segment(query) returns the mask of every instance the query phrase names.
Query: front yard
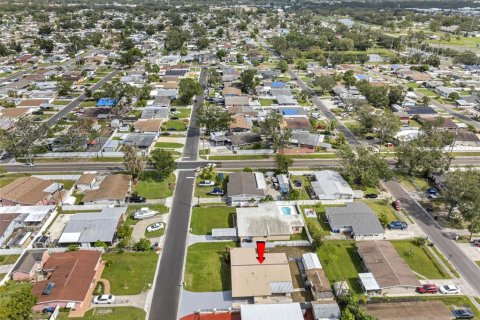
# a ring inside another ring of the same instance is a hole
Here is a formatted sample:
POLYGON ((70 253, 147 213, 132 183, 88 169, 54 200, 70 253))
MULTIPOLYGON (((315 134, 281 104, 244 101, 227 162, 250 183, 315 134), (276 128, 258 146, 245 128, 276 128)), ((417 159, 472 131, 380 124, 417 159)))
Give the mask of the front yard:
POLYGON ((403 240, 401 241, 391 241, 393 245, 399 254, 407 263, 412 270, 422 276, 428 279, 449 279, 451 278, 442 268, 428 250, 427 248, 417 246, 412 240, 403 240))
POLYGON ((364 201, 377 216, 378 218, 383 212, 388 218, 388 222, 394 221, 399 219, 394 210, 389 203, 385 200, 366 200, 364 201))
POLYGON ((227 254, 227 248, 237 247, 234 242, 220 242, 216 243, 197 243, 192 245, 188 248, 185 273, 185 289, 189 291, 198 292, 211 292, 231 290, 230 271, 230 266, 224 260, 224 255, 227 254))
POLYGON ((192 211, 191 224, 191 233, 201 235, 211 234, 212 228, 233 228, 233 216, 235 212, 235 208, 224 206, 211 206, 209 207, 194 207, 192 211))
POLYGON ((168 178, 162 179, 161 178, 156 171, 146 171, 143 172, 140 180, 135 187, 135 192, 144 197, 148 199, 161 199, 166 198, 172 196, 175 185, 175 175, 171 174, 168 178))
MULTIPOLYGON (((110 308, 95 308, 86 312, 86 314, 80 319, 87 320, 141 320, 145 319, 146 315, 145 311, 137 308, 131 307, 114 307, 110 308)), ((60 312, 57 318, 59 320, 65 320, 70 319, 67 312, 60 312)))
POLYGON ((127 218, 125 224, 128 225, 135 225, 140 220, 136 220, 132 218, 132 214, 140 209, 144 207, 147 207, 152 210, 158 212, 158 214, 163 214, 168 212, 168 208, 165 206, 161 204, 154 204, 150 205, 141 204, 137 205, 129 205, 127 209, 127 218))
POLYGON ((354 241, 334 240, 336 241, 329 240, 331 241, 324 241, 317 250, 317 254, 328 278, 331 284, 337 281, 346 280, 352 291, 357 294, 361 294, 362 290, 359 283, 358 273, 364 271, 358 253, 357 253, 354 241))
POLYGON ((115 295, 132 295, 139 294, 149 289, 149 285, 153 283, 154 274, 157 263, 158 255, 152 251, 146 252, 135 252, 113 253, 104 253, 101 260, 112 262, 111 266, 106 266, 102 275, 102 278, 109 280, 111 287, 111 293, 115 295))

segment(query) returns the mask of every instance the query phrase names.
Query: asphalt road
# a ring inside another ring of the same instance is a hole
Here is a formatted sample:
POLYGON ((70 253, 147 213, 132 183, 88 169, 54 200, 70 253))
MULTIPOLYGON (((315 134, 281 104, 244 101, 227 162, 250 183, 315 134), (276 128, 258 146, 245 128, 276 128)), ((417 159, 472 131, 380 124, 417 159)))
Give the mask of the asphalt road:
POLYGON ((459 249, 452 239, 450 235, 444 233, 440 227, 426 211, 416 202, 409 195, 397 181, 390 181, 385 184, 392 195, 401 202, 402 208, 406 210, 415 220, 422 230, 428 235, 430 239, 474 290, 480 295, 480 268, 465 255, 461 249, 459 249))
POLYGON ((329 119, 335 119, 337 122, 337 130, 343 133, 346 139, 351 146, 360 146, 361 144, 355 135, 351 132, 349 128, 345 126, 342 122, 337 119, 334 113, 329 110, 321 100, 305 82, 289 67, 288 72, 291 77, 296 80, 299 85, 301 89, 309 93, 315 106, 329 119))
MULTIPOLYGON (((180 171, 178 177, 170 214, 169 222, 160 264, 153 294, 152 304, 149 313, 149 320, 176 320, 177 316, 182 285, 181 285, 184 269, 187 240, 189 227, 195 176, 195 170, 188 170, 186 171, 180 171)), ((200 133, 200 129, 196 126, 196 111, 200 106, 203 100, 203 95, 197 97, 191 117, 182 159, 194 160, 190 164, 190 169, 195 168, 199 165, 196 161, 198 156, 198 145, 200 133)), ((206 77, 206 69, 202 68, 199 81, 204 86, 206 77)))
MULTIPOLYGON (((19 163, 15 164, 8 164, 2 165, 8 172, 75 172, 82 172, 87 170, 108 171, 119 171, 124 170, 123 162, 58 162, 56 163, 36 163, 34 168, 19 163)), ((275 161, 267 159, 265 160, 238 160, 216 161, 208 161, 217 164, 218 168, 227 169, 242 169, 246 167, 263 169, 276 167, 275 161)), ((334 167, 340 164, 338 159, 295 159, 291 168, 308 168, 312 169, 326 167, 334 167)), ((470 157, 463 156, 457 157, 452 161, 452 166, 480 166, 480 156, 470 157)), ((204 165, 207 161, 203 160, 201 161, 187 161, 177 162, 177 169, 184 170, 193 170, 198 167, 204 165)), ((395 164, 394 159, 387 159, 391 166, 395 164)), ((146 166, 146 170, 153 168, 149 166, 146 166)))

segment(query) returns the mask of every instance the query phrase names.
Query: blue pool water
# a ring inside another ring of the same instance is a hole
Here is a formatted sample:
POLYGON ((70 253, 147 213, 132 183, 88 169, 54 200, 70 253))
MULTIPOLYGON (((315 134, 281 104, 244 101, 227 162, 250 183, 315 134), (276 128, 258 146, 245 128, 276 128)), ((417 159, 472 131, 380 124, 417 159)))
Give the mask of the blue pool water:
POLYGON ((281 207, 280 209, 283 215, 290 215, 292 214, 291 209, 292 208, 286 207, 281 207))

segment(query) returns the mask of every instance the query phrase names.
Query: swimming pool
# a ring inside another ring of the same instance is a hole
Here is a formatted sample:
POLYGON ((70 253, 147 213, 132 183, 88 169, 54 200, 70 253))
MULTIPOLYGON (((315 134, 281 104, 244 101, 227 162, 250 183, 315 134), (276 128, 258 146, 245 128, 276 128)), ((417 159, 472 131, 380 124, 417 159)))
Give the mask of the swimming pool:
POLYGON ((288 216, 293 215, 297 213, 295 207, 293 206, 282 206, 280 207, 279 208, 280 212, 284 215, 288 216))

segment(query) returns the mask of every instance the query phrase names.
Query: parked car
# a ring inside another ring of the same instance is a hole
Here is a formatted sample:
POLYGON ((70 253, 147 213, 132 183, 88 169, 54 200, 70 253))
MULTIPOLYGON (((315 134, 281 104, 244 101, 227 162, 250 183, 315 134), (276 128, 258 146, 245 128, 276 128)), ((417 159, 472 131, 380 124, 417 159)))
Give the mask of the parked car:
POLYGON ((433 294, 438 293, 438 289, 439 290, 437 286, 433 284, 426 284, 422 286, 416 288, 416 292, 420 293, 421 294, 429 293, 433 294))
POLYGON ((449 285, 444 285, 439 287, 439 289, 440 293, 445 294, 460 294, 460 289, 455 285, 451 284, 449 285))
POLYGON ((198 184, 199 187, 203 187, 214 186, 215 184, 215 182, 210 180, 202 180, 204 181, 200 181, 198 184))
POLYGON ((456 309, 452 311, 453 316, 454 314, 455 319, 473 319, 474 317, 474 316, 473 312, 469 309, 465 308, 466 309, 456 309))
POLYGON ((400 211, 401 209, 401 205, 399 200, 394 200, 392 203, 393 208, 397 211, 400 211))
POLYGON ((388 228, 391 230, 403 230, 407 229, 408 226, 407 223, 400 221, 393 221, 388 224, 388 228))
POLYGON ((471 242, 473 246, 478 247, 480 247, 480 239, 476 239, 471 242))
POLYGON ((370 199, 374 199, 378 198, 378 195, 374 193, 368 193, 370 194, 366 194, 365 197, 366 198, 370 199))
POLYGON ((34 163, 29 162, 22 164, 25 166, 33 167, 36 165, 34 163))
POLYGON ((426 190, 427 197, 430 199, 437 199, 439 197, 438 190, 435 188, 430 188, 426 190))
POLYGON ((130 195, 129 202, 134 203, 144 203, 146 202, 146 198, 143 197, 138 195, 139 194, 133 194, 131 197, 130 195))
POLYGON ((295 187, 301 187, 302 185, 302 181, 300 180, 294 180, 294 183, 295 187))
POLYGON ((160 223, 155 223, 151 225, 149 225, 146 229, 147 232, 153 232, 159 230, 163 228, 163 223, 158 222, 160 223))
POLYGON ((208 195, 223 196, 224 194, 223 190, 219 187, 215 187, 213 190, 207 193, 208 195))
POLYGON ((95 304, 110 304, 114 303, 115 299, 115 296, 113 295, 100 295, 94 297, 93 302, 95 304))

